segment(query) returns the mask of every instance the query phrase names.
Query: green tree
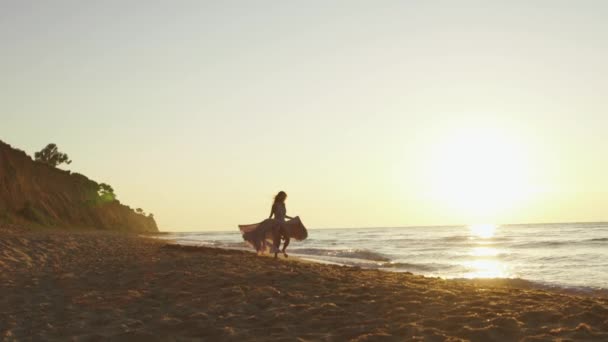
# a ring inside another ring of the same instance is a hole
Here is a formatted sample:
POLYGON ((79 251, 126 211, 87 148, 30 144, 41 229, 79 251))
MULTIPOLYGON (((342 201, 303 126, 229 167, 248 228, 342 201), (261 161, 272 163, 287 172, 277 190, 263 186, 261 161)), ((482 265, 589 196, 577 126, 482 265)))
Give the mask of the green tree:
POLYGON ((135 212, 141 215, 145 215, 145 213, 143 209, 142 208, 138 208, 134 211, 137 211, 135 212))
POLYGON ((35 153, 35 160, 51 166, 56 167, 62 163, 69 164, 72 162, 69 158, 67 154, 59 152, 58 148, 56 144, 50 143, 44 148, 40 151, 35 153))
POLYGON ((116 196, 114 192, 114 189, 109 185, 105 183, 100 183, 98 189, 98 194, 102 201, 105 202, 110 202, 116 200, 116 196))

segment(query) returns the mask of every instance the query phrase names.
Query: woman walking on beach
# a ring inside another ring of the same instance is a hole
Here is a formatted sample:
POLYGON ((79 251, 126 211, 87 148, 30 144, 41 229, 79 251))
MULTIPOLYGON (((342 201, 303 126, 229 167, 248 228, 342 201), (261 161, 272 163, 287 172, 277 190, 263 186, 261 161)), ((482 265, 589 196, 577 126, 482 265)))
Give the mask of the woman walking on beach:
POLYGON ((275 253, 275 259, 280 251, 287 257, 286 250, 292 237, 299 241, 306 239, 308 235, 306 228, 301 221, 299 217, 291 217, 286 214, 286 209, 285 202, 287 195, 284 191, 280 191, 274 198, 269 218, 257 224, 243 225, 238 225, 244 240, 251 244, 259 254, 264 253, 269 246, 271 253, 275 253), (279 250, 281 240, 284 240, 283 248, 279 250))
POLYGON ((284 241, 283 252, 286 258, 287 256, 285 250, 290 242, 290 237, 291 233, 289 227, 285 224, 286 218, 291 220, 293 218, 286 214, 286 210, 285 201, 288 195, 283 191, 279 191, 274 198, 274 200, 269 218, 269 219, 273 219, 274 215, 274 220, 279 222, 279 227, 278 235, 279 241, 274 243, 276 249, 278 249, 281 239, 285 240, 284 241))

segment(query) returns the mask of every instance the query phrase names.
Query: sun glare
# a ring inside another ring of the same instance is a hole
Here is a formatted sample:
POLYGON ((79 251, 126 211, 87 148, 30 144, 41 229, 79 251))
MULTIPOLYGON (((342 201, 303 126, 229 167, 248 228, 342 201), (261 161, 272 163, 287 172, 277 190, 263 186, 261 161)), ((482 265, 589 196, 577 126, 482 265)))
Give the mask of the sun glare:
POLYGON ((500 278, 509 277, 507 266, 496 260, 476 260, 464 264, 472 270, 463 276, 466 278, 500 278))
POLYGON ((430 192, 436 203, 457 213, 468 220, 493 220, 517 206, 530 197, 531 184, 529 170, 530 164, 517 136, 507 134, 502 130, 477 128, 460 130, 447 135, 436 143, 430 154, 427 175, 430 192))
POLYGON ((474 257, 495 257, 499 255, 500 254, 500 250, 496 249, 496 248, 484 246, 479 246, 481 247, 475 247, 471 250, 470 255, 474 257))
POLYGON ((477 225, 473 225, 469 226, 470 232, 472 236, 479 238, 485 239, 492 238, 495 234, 497 227, 496 225, 488 224, 475 224, 477 225))

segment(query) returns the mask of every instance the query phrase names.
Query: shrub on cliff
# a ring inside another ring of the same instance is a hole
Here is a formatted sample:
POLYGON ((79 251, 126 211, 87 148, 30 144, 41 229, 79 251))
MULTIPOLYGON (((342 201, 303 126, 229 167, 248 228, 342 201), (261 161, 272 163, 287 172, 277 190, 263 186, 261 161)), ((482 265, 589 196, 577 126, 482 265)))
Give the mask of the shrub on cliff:
POLYGON ((99 183, 98 194, 101 201, 102 202, 111 202, 116 200, 116 196, 114 192, 114 189, 109 185, 105 183, 101 183, 100 185, 99 183))
POLYGON ((63 163, 70 164, 71 162, 67 154, 59 152, 58 148, 56 144, 51 143, 44 148, 40 151, 35 153, 35 160, 42 163, 55 167, 63 163))

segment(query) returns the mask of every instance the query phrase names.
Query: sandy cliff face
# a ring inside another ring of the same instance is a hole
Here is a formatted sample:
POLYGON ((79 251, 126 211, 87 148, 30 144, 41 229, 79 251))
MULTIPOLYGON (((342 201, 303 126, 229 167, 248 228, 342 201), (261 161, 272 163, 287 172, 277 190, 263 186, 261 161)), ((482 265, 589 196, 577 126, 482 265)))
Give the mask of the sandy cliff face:
POLYGON ((0 221, 17 222, 32 222, 45 226, 84 228, 144 232, 157 232, 158 228, 153 218, 138 214, 127 206, 121 204, 117 201, 104 201, 98 194, 98 184, 82 175, 54 168, 34 161, 22 151, 14 149, 9 145, 0 141, 0 221))

